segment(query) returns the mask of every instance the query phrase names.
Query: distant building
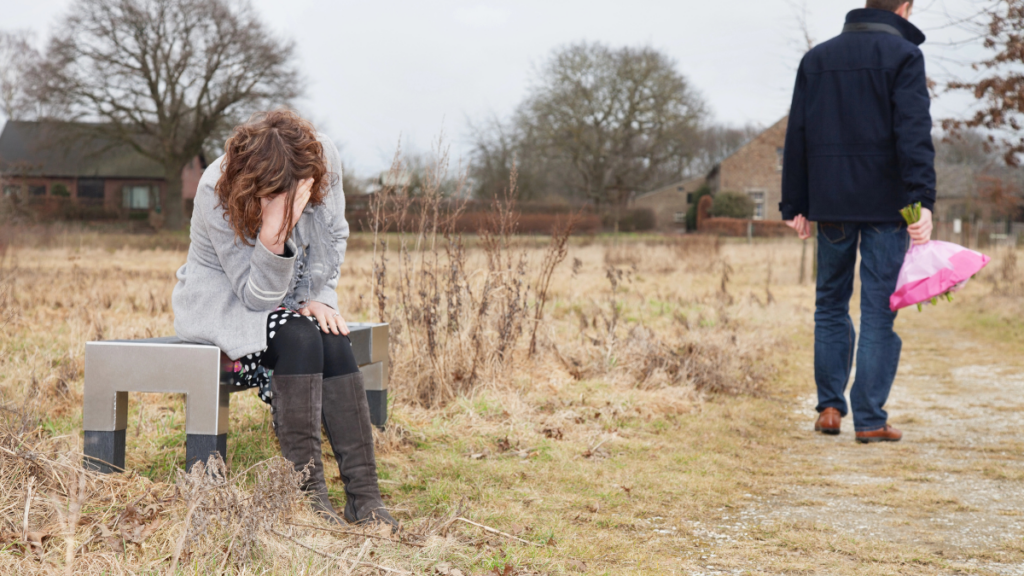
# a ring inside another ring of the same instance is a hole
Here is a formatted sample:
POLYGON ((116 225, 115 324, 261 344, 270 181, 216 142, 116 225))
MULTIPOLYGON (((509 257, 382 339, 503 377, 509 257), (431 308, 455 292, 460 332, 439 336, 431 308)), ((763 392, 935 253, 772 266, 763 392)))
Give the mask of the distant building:
POLYGON ((665 230, 685 227, 685 214, 695 200, 696 192, 706 185, 713 195, 721 191, 728 191, 744 193, 750 196, 755 206, 754 220, 781 220, 781 213, 778 207, 781 200, 782 161, 788 116, 760 134, 713 167, 706 177, 695 178, 678 182, 637 196, 631 206, 638 208, 650 208, 655 214, 658 229, 665 230))
POLYGON ((655 227, 660 230, 685 229, 685 217, 690 205, 693 203, 695 194, 706 182, 704 176, 678 182, 638 196, 634 199, 632 204, 634 208, 646 208, 652 210, 655 216, 655 227))
POLYGON ((1024 189, 1024 172, 1017 168, 995 165, 980 167, 962 164, 936 166, 937 176, 937 201, 934 214, 936 222, 951 222, 957 219, 964 221, 982 221, 991 222, 1024 221, 1024 207, 1021 200, 1021 193, 1024 189))
MULTIPOLYGON (((788 117, 783 118, 712 168, 706 177, 683 181, 637 196, 632 204, 639 208, 648 208, 654 211, 659 229, 678 228, 693 200, 694 193, 706 184, 713 195, 730 191, 749 195, 755 206, 754 220, 781 221, 781 213, 778 206, 781 201, 783 159, 788 117)), ((981 166, 968 163, 940 163, 936 164, 937 178, 936 228, 938 237, 957 241, 961 230, 967 230, 969 225, 985 229, 983 234, 995 239, 1007 235, 1024 233, 1024 201, 1020 200, 1024 184, 1024 170, 996 165, 981 166)))
MULTIPOLYGON (((7 121, 0 136, 0 173, 3 177, 2 195, 22 194, 27 198, 67 197, 74 203, 102 207, 108 212, 116 212, 126 216, 134 212, 147 212, 152 209, 159 210, 161 199, 165 196, 166 182, 163 166, 125 144, 114 142, 89 133, 87 124, 58 122, 7 121)), ((197 156, 182 171, 183 202, 190 207, 206 164, 202 156, 197 156)))
POLYGON ((753 200, 755 207, 754 220, 781 220, 782 216, 778 206, 781 201, 783 156, 788 119, 786 116, 725 159, 712 169, 707 178, 707 182, 713 194, 729 191, 747 194, 753 200))

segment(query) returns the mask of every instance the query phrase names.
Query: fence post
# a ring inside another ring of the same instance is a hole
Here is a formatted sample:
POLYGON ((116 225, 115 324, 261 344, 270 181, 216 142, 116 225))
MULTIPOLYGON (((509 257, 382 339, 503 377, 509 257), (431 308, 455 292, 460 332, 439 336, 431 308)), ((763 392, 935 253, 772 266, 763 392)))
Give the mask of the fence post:
POLYGON ((802 285, 805 283, 806 277, 806 272, 807 246, 808 242, 806 240, 802 240, 802 245, 799 274, 799 284, 802 285))
POLYGON ((752 245, 753 233, 753 222, 752 220, 748 220, 747 225, 747 234, 748 244, 752 245))
POLYGON ((817 285, 818 271, 818 224, 814 223, 812 226, 813 242, 813 271, 812 280, 817 285))

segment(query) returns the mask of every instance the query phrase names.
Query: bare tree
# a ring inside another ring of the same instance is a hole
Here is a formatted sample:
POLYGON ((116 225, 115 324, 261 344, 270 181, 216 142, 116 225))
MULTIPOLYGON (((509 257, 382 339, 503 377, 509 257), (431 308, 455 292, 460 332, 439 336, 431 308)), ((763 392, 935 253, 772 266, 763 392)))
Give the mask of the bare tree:
POLYGON ((27 76, 30 69, 38 62, 39 52, 31 45, 31 33, 24 31, 0 31, 0 110, 7 119, 17 120, 30 113, 33 108, 32 101, 26 88, 27 76))
POLYGON ((565 187, 566 173, 572 169, 555 158, 549 157, 523 128, 527 123, 517 116, 506 123, 494 116, 483 123, 470 125, 472 147, 468 172, 474 197, 488 200, 506 197, 510 190, 511 177, 514 169, 516 173, 516 186, 514 191, 518 201, 533 201, 572 197, 572 190, 565 187))
POLYGON ((692 141, 688 162, 683 174, 687 177, 694 177, 706 175, 712 168, 763 132, 763 128, 755 124, 748 124, 738 128, 725 125, 714 124, 701 130, 692 141))
POLYGON ((1024 153, 1024 137, 1021 132, 1024 127, 1024 13, 1024 0, 985 0, 978 15, 967 21, 967 25, 979 33, 986 48, 994 52, 990 58, 974 64, 972 69, 983 72, 981 79, 971 81, 952 81, 947 84, 948 89, 955 91, 970 91, 979 102, 979 106, 972 117, 965 119, 947 119, 943 121, 943 128, 954 132, 967 128, 980 128, 988 132, 989 143, 1002 145, 1006 164, 1016 166, 1020 164, 1020 155, 1024 153))
POLYGON ((813 49, 817 43, 810 30, 809 18, 811 13, 807 5, 807 0, 801 0, 800 4, 793 0, 789 0, 788 3, 793 13, 799 37, 791 41, 801 55, 813 49))
MULTIPOLYGON (((472 144, 469 174, 474 196, 481 199, 502 198, 508 190, 511 174, 514 168, 521 169, 522 136, 517 132, 515 124, 502 122, 498 117, 488 118, 483 124, 470 124, 470 139, 472 144)), ((519 199, 527 199, 524 189, 519 185, 519 199)))
MULTIPOLYGON (((478 198, 488 199, 503 196, 508 188, 512 167, 516 166, 518 199, 524 201, 559 199, 587 199, 583 194, 574 194, 570 187, 574 179, 572 166, 558 157, 546 154, 536 142, 531 141, 515 120, 504 122, 493 118, 482 124, 473 125, 471 132, 472 151, 469 174, 472 181, 474 195, 478 198)), ((687 138, 685 155, 669 169, 662 171, 661 178, 650 185, 648 189, 683 179, 704 176, 717 164, 761 133, 763 129, 755 124, 733 127, 721 124, 709 124, 687 138)))
POLYGON ((1002 154, 994 150, 986 135, 975 129, 966 129, 936 142, 936 156, 937 190, 940 200, 957 202, 961 204, 958 217, 973 219, 988 216, 994 219, 1017 219, 1021 217, 1020 210, 1024 203, 1024 168, 1006 166, 1002 154))
POLYGON ((289 103, 303 91, 297 71, 293 64, 293 42, 278 39, 264 26, 246 0, 76 0, 49 43, 44 62, 34 73, 37 94, 42 101, 49 99, 64 104, 71 119, 93 121, 103 136, 128 145, 163 165, 167 180, 165 202, 167 227, 175 229, 182 227, 181 174, 183 167, 203 150, 205 141, 256 110, 289 103))
POLYGON ((566 185, 597 205, 623 206, 632 192, 649 189, 655 183, 678 177, 690 158, 693 141, 707 115, 705 103, 676 69, 676 62, 652 48, 629 48, 613 49, 601 44, 580 43, 557 51, 543 68, 531 93, 519 110, 515 121, 524 138, 550 161, 566 166, 566 185))
POLYGON ((935 166, 937 178, 937 193, 940 200, 947 201, 956 200, 964 203, 964 216, 970 219, 975 213, 979 201, 978 178, 995 165, 998 158, 988 149, 986 137, 975 130, 964 130, 957 134, 935 142, 936 153, 935 166))

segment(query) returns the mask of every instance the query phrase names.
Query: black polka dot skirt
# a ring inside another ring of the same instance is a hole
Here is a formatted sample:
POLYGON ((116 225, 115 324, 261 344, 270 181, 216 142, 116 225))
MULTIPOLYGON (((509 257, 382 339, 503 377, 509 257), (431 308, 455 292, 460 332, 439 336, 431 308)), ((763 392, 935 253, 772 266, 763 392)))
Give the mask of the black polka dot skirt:
MULTIPOLYGON (((272 399, 272 393, 270 385, 272 370, 263 365, 266 349, 249 354, 235 362, 233 368, 235 375, 234 382, 236 386, 250 388, 257 388, 260 399, 269 404, 272 399)), ((315 316, 303 316, 294 311, 284 308, 280 308, 269 315, 267 327, 268 345, 276 335, 278 327, 284 325, 290 321, 300 321, 304 320, 316 322, 315 316)))

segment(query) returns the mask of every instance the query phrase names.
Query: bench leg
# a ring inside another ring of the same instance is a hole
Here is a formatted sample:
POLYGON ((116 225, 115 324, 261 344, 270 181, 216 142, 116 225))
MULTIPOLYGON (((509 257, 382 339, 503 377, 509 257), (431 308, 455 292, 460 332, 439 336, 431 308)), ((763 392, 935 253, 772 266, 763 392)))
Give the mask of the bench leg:
POLYGON ((84 431, 84 459, 83 464, 86 468, 107 474, 124 471, 125 461, 126 429, 111 431, 84 431))
POLYGON ((372 424, 382 430, 383 430, 387 421, 387 390, 366 390, 366 394, 369 407, 370 419, 372 424))
POLYGON ((83 466, 107 474, 124 471, 127 421, 128 392, 99 388, 90 386, 91 382, 85 386, 83 423, 84 433, 84 453, 83 466))
POLYGON ((215 452, 219 453, 223 461, 227 464, 227 444, 226 439, 228 430, 230 397, 229 387, 221 384, 217 389, 211 390, 204 388, 190 392, 186 399, 186 455, 185 470, 189 471, 195 463, 200 461, 206 463, 209 457, 215 452))
POLYGON ((383 430, 386 424, 387 416, 388 362, 386 360, 359 367, 364 378, 364 386, 369 406, 371 424, 383 430))
POLYGON ((215 435, 197 434, 186 434, 186 459, 185 470, 189 471, 196 462, 202 462, 206 463, 209 457, 217 452, 225 463, 227 462, 226 454, 227 450, 226 441, 227 433, 215 435))

